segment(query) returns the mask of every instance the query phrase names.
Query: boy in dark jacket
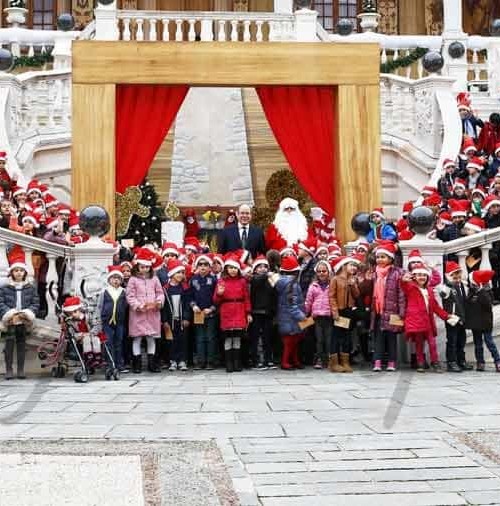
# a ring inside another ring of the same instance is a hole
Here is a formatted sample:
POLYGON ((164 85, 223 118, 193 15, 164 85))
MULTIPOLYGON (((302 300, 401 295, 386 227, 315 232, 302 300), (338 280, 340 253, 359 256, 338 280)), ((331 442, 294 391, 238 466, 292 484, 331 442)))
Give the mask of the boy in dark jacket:
POLYGON ((128 372, 124 365, 124 342, 125 330, 127 322, 127 309, 128 305, 124 288, 121 286, 123 281, 123 274, 120 266, 108 266, 108 273, 107 277, 108 285, 102 292, 99 302, 99 306, 103 332, 105 333, 108 346, 116 367, 122 372, 128 372))
POLYGON ((253 276, 250 285, 250 294, 253 320, 250 327, 251 347, 252 362, 255 368, 262 370, 275 367, 273 360, 272 324, 274 315, 276 310, 276 303, 275 292, 268 282, 269 264, 267 260, 264 256, 258 256, 254 261, 252 266, 253 272, 253 276))

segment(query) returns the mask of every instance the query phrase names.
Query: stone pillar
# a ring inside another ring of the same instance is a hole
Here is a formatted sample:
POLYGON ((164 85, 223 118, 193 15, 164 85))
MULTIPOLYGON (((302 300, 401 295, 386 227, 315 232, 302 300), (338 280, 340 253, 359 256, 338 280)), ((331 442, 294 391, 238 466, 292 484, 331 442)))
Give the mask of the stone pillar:
POLYGON ((444 0, 443 3, 443 7, 444 17, 443 21, 444 27, 444 32, 451 35, 460 36, 464 35, 462 25, 462 0, 444 0))
POLYGON ((293 0, 274 0, 274 12, 279 13, 285 13, 292 14, 293 12, 293 0))
POLYGON ((296 41, 301 42, 313 42, 317 40, 316 31, 317 16, 317 12, 309 9, 301 9, 296 11, 295 12, 295 23, 296 41))
POLYGON ((489 92, 490 96, 496 98, 500 98, 500 37, 490 37, 489 41, 488 54, 488 70, 489 92))
POLYGON ((55 38, 54 48, 52 54, 54 58, 54 69, 71 69, 71 65, 72 53, 71 51, 72 41, 75 37, 74 32, 65 32, 59 31, 55 38))
POLYGON ((99 3, 95 10, 96 28, 96 40, 118 40, 119 36, 117 22, 117 2, 114 0, 110 5, 103 5, 99 3))

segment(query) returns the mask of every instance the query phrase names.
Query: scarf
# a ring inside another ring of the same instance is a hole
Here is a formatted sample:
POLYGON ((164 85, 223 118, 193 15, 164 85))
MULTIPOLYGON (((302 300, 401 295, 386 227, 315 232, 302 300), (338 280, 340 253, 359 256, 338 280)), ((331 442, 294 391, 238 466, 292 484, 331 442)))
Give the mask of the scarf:
POLYGON ((384 267, 376 266, 376 276, 377 274, 374 290, 375 306, 376 314, 382 314, 384 310, 385 298, 385 292, 386 282, 387 276, 392 266, 390 265, 384 267))

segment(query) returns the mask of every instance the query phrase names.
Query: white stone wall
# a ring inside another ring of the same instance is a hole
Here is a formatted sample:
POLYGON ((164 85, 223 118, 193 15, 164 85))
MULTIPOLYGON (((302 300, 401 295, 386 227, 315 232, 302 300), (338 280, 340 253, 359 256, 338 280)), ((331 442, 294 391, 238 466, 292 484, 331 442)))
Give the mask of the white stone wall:
POLYGON ((217 205, 232 206, 243 203, 254 204, 253 191, 241 89, 237 88, 191 88, 178 114, 175 125, 170 199, 180 205, 217 205))

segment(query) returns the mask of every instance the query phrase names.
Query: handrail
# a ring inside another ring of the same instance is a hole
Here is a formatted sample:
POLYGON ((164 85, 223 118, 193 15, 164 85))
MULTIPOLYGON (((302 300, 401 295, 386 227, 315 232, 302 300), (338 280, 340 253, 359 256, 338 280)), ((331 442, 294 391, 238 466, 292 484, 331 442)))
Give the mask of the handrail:
POLYGON ((24 248, 35 250, 60 257, 75 257, 75 249, 71 246, 66 246, 50 242, 44 239, 26 235, 22 233, 3 228, 0 228, 0 241, 12 244, 16 244, 24 248))
POLYGON ((122 10, 117 10, 117 15, 118 19, 137 18, 145 20, 152 19, 164 19, 173 20, 180 19, 229 20, 270 21, 294 21, 293 14, 269 12, 249 12, 227 11, 158 11, 122 10))
POLYGON ((443 244, 443 254, 452 254, 473 248, 484 246, 500 240, 500 226, 495 228, 491 229, 468 236, 460 238, 444 243, 443 244))

